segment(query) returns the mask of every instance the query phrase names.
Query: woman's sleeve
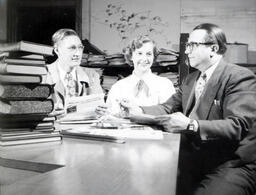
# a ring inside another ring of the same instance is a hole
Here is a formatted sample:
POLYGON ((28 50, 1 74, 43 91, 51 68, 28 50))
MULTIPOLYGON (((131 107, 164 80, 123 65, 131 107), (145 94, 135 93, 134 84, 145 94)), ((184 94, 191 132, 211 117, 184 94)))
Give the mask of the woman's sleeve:
POLYGON ((164 78, 165 79, 160 82, 162 83, 159 83, 159 86, 162 88, 160 89, 159 102, 160 104, 163 103, 169 99, 172 95, 176 93, 176 91, 172 82, 173 81, 168 80, 170 79, 164 78))

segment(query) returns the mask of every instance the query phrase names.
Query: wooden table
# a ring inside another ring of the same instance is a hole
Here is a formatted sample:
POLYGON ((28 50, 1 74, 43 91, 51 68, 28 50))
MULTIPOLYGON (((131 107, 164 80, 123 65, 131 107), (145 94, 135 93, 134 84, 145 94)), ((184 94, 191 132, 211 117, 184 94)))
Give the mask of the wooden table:
POLYGON ((55 143, 33 144, 29 145, 8 147, 0 149, 1 154, 0 173, 0 194, 5 195, 94 195, 175 195, 180 136, 177 134, 165 134, 163 140, 127 140, 125 144, 88 140, 64 138, 62 142, 55 143), (21 169, 7 168, 6 164, 13 166, 21 169))

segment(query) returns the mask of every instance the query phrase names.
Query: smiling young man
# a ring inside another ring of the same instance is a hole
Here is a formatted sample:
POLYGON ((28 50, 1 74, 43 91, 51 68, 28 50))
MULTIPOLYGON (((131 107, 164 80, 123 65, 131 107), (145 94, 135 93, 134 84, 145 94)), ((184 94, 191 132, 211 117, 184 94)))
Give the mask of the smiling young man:
POLYGON ((65 102, 68 98, 75 96, 81 96, 99 93, 103 93, 100 83, 99 74, 95 71, 91 69, 82 67, 80 65, 82 57, 84 47, 79 37, 75 31, 71 29, 60 29, 53 34, 52 38, 54 50, 55 53, 58 57, 54 63, 47 65, 48 73, 44 79, 43 83, 54 84, 54 91, 55 109, 60 109, 64 108, 65 102))
POLYGON ((250 70, 224 61, 223 56, 226 50, 226 38, 224 33, 221 28, 213 24, 206 23, 196 26, 190 34, 186 47, 186 52, 191 66, 198 70, 188 75, 178 91, 164 103, 156 106, 146 107, 137 107, 126 102, 121 102, 122 106, 127 108, 131 114, 137 114, 142 112, 147 114, 160 115, 155 117, 167 132, 177 132, 181 133, 181 139, 180 160, 179 164, 180 172, 178 179, 178 189, 177 194, 212 195, 254 195, 256 191, 256 79, 254 74, 250 70))

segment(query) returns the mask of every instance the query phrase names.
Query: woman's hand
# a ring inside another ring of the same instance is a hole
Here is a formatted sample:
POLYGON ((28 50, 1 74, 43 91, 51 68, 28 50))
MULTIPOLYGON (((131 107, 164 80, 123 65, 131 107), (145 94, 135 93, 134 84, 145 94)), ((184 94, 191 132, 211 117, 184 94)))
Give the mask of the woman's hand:
POLYGON ((126 112, 127 112, 128 115, 138 115, 143 113, 143 110, 133 102, 130 101, 126 99, 122 99, 120 102, 120 106, 122 109, 123 110, 126 112))
POLYGON ((104 115, 109 114, 108 108, 106 104, 102 104, 98 106, 97 106, 95 110, 96 114, 99 116, 103 116, 104 115))

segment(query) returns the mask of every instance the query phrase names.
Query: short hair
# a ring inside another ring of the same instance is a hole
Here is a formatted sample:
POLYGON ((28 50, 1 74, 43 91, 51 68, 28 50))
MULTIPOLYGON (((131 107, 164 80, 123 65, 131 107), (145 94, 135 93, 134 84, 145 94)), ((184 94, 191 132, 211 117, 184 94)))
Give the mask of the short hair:
POLYGON ((226 36, 222 29, 218 26, 214 24, 208 23, 202 23, 204 24, 200 24, 193 29, 193 31, 196 30, 203 29, 201 30, 206 30, 207 34, 206 38, 205 36, 205 41, 208 42, 210 42, 218 44, 219 48, 219 51, 218 49, 217 53, 222 55, 225 54, 225 53, 227 49, 227 43, 226 36))
POLYGON ((60 29, 53 34, 52 37, 52 43, 54 47, 56 47, 58 43, 64 39, 65 37, 70 36, 75 36, 79 37, 77 33, 73 30, 72 29, 64 28, 65 29, 60 29))
POLYGON ((158 53, 155 42, 149 38, 149 37, 145 35, 141 35, 132 40, 130 44, 125 48, 123 50, 124 55, 127 63, 132 66, 133 64, 132 59, 131 61, 132 55, 132 54, 135 50, 140 48, 146 43, 152 43, 153 45, 153 51, 154 59, 155 59, 158 53))

